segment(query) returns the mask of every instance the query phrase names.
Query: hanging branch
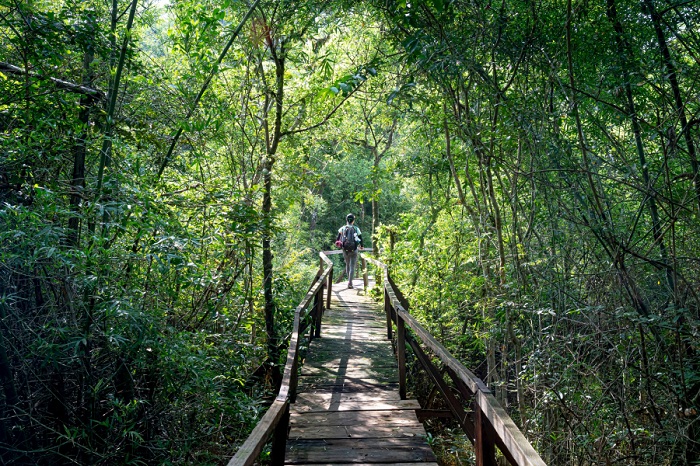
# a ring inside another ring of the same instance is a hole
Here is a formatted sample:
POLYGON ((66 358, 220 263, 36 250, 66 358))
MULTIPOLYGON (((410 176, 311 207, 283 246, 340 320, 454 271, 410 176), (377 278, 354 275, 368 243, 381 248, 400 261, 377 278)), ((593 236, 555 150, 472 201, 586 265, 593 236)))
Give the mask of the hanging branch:
POLYGON ((28 76, 35 79, 51 81, 57 88, 69 91, 75 93, 89 96, 99 100, 105 99, 105 95, 103 91, 56 78, 42 75, 34 72, 28 71, 8 63, 0 62, 0 73, 4 73, 20 77, 28 76))
MULTIPOLYGON (((217 60, 212 67, 208 76, 201 88, 185 118, 185 121, 189 120, 197 109, 200 100, 205 92, 208 88, 220 65, 242 28, 250 17, 261 0, 255 0, 255 1, 237 27, 234 31, 230 39, 222 51, 217 60)), ((179 139, 183 132, 183 128, 181 125, 172 139, 170 147, 161 164, 156 178, 159 180, 167 165, 170 161, 175 147, 179 139)))

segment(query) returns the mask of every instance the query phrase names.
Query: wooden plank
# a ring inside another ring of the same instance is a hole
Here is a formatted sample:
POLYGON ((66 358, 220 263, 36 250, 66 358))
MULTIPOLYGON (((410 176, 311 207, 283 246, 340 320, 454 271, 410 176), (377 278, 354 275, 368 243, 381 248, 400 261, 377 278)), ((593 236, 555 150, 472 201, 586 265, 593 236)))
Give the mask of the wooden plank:
POLYGON ((317 404, 335 402, 363 402, 386 401, 400 401, 398 394, 391 392, 381 392, 373 391, 353 393, 346 393, 342 392, 336 393, 328 391, 320 391, 316 392, 305 392, 298 395, 296 402, 292 406, 304 404, 317 404))
POLYGON ((324 326, 328 326, 330 330, 346 331, 349 327, 353 332, 358 329, 364 330, 370 332, 382 333, 383 327, 382 323, 374 320, 370 321, 366 319, 352 319, 337 315, 329 316, 324 316, 324 326))
POLYGON ((373 315, 377 305, 377 303, 365 301, 364 299, 353 302, 350 302, 346 299, 341 300, 339 299, 335 299, 331 301, 333 307, 331 312, 336 313, 346 313, 356 311, 364 313, 362 314, 372 313, 373 315))
POLYGON ((331 399, 315 402, 309 400, 299 403, 299 399, 291 408, 293 413, 340 411, 375 411, 390 410, 394 411, 410 409, 415 411, 420 408, 420 404, 415 400, 395 400, 351 401, 345 400, 339 401, 335 401, 331 399))
MULTIPOLYGON (((340 403, 364 403, 368 404, 377 403, 382 403, 394 401, 401 401, 397 393, 390 391, 370 391, 350 393, 351 392, 338 392, 325 391, 313 393, 309 392, 304 392, 297 396, 296 402, 292 406, 292 410, 308 410, 308 407, 325 406, 326 410, 330 410, 332 405, 340 403)), ((335 411, 340 411, 336 408, 335 411)))
POLYGON ((376 313, 374 309, 371 309, 371 314, 369 310, 367 313, 352 312, 354 311, 343 312, 334 310, 327 310, 324 317, 324 321, 326 325, 342 327, 346 327, 350 325, 353 327, 361 327, 376 328, 379 326, 383 326, 381 320, 377 319, 376 313))
POLYGON ((332 463, 336 462, 353 463, 383 463, 412 462, 435 462, 436 459, 432 451, 423 438, 416 437, 414 438, 399 438, 365 439, 359 442, 352 439, 323 439, 293 440, 289 442, 285 464, 320 463, 332 463))
POLYGON ((364 342, 373 341, 385 343, 386 342, 386 338, 378 332, 370 332, 356 328, 351 331, 345 330, 339 331, 335 329, 324 329, 324 333, 323 338, 330 341, 334 341, 343 342, 347 340, 358 340, 364 342))
MULTIPOLYGON (((383 463, 382 466, 415 466, 419 464, 423 466, 438 466, 438 463, 429 463, 425 462, 423 463, 383 463)), ((345 463, 317 463, 313 466, 337 466, 347 464, 345 463)), ((354 463, 353 466, 376 466, 376 463, 354 463)), ((300 466, 305 466, 303 465, 297 465, 300 466)))
POLYGON ((289 439, 296 439, 300 438, 309 439, 355 438, 358 439, 375 438, 416 437, 426 437, 426 433, 422 424, 416 424, 414 425, 388 426, 382 425, 331 426, 292 426, 289 435, 289 439))
POLYGON ((364 384, 355 384, 351 383, 337 384, 320 384, 306 385, 303 388, 305 392, 310 390, 317 391, 327 391, 331 390, 336 392, 351 393, 367 392, 369 390, 376 392, 387 392, 398 391, 399 383, 389 383, 381 385, 368 386, 364 384))
POLYGON ((328 378, 341 376, 343 377, 366 378, 379 378, 384 377, 393 379, 397 378, 397 371, 395 367, 377 366, 356 366, 347 364, 343 364, 342 366, 333 368, 329 367, 310 367, 306 366, 302 368, 301 376, 313 377, 311 376, 328 378))
POLYGON ((329 344, 321 348, 317 347, 310 350, 307 354, 305 359, 314 361, 319 364, 336 359, 339 354, 346 354, 347 361, 351 361, 353 357, 360 357, 373 358, 377 361, 395 361, 393 354, 390 348, 380 348, 367 346, 351 345, 346 346, 333 344, 329 344))
POLYGON ((351 326, 352 327, 361 327, 374 329, 381 326, 381 322, 376 317, 374 312, 368 312, 366 313, 357 311, 341 312, 327 311, 324 319, 328 325, 343 327, 351 326))
POLYGON ((364 334, 371 335, 381 335, 383 328, 378 326, 369 326, 364 322, 360 325, 355 325, 351 323, 347 322, 343 324, 333 324, 332 320, 329 325, 329 323, 324 324, 324 331, 327 324, 328 330, 333 337, 336 338, 342 335, 350 335, 356 338, 364 334))
POLYGON ((325 336, 320 340, 315 340, 309 349, 310 353, 318 351, 341 351, 345 349, 346 353, 335 353, 335 357, 347 355, 350 348, 362 351, 380 351, 386 354, 393 354, 391 347, 385 339, 359 340, 358 334, 354 335, 350 334, 346 336, 333 338, 325 336))
MULTIPOLYGON (((309 349, 308 355, 312 355, 318 352, 335 352, 332 356, 347 356, 352 353, 359 354, 366 352, 378 352, 384 354, 393 355, 393 350, 386 340, 353 341, 348 339, 322 337, 323 339, 314 341, 309 349)), ((394 359, 392 355, 391 360, 394 359)))
POLYGON ((341 357, 336 355, 335 359, 327 359, 323 361, 307 360, 304 365, 303 369, 310 369, 333 368, 338 366, 341 362, 349 367, 390 367, 397 368, 397 364, 394 359, 384 360, 382 359, 378 360, 364 356, 349 355, 341 357))
POLYGON ((307 426, 322 425, 381 425, 389 426, 402 425, 419 425, 415 412, 411 410, 403 410, 399 411, 350 411, 298 413, 291 414, 290 425, 297 426, 303 425, 307 426))
POLYGON ((329 386, 342 386, 344 391, 349 391, 368 390, 385 388, 392 389, 397 386, 398 380, 363 378, 342 377, 334 378, 299 377, 299 385, 305 390, 311 387, 329 386))
POLYGON ((299 377, 299 387, 296 402, 290 406, 290 427, 285 464, 377 464, 404 466, 420 464, 436 466, 435 458, 426 441, 425 430, 414 412, 421 407, 416 400, 400 400, 398 394, 397 363, 391 346, 386 337, 385 315, 377 304, 357 290, 348 290, 341 284, 332 286, 330 306, 324 313, 322 338, 314 340, 309 347, 299 377))

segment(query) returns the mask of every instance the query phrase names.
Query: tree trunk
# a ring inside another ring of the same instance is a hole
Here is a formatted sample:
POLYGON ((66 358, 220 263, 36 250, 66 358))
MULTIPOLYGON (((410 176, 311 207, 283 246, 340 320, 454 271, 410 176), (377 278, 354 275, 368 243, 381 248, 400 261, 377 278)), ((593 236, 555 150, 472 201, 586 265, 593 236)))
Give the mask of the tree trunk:
MULTIPOLYGON (((277 387, 281 384, 281 374, 279 370, 279 353, 275 328, 275 306, 272 286, 273 276, 273 256, 271 246, 271 241, 273 233, 272 222, 272 171, 281 135, 284 83, 285 57, 284 43, 279 43, 279 50, 277 49, 273 39, 268 35, 268 43, 275 66, 276 81, 275 90, 271 96, 268 91, 267 101, 270 97, 274 98, 275 112, 272 133, 270 133, 269 116, 267 112, 264 124, 267 150, 263 173, 263 181, 264 189, 263 194, 262 213, 264 228, 262 246, 264 309, 267 338, 268 355, 273 363, 272 377, 277 387)), ((266 103, 266 109, 270 107, 266 103)))
POLYGON ((615 0, 607 0, 607 11, 608 17, 612 24, 616 34, 615 38, 621 63, 626 98, 627 110, 630 116, 635 140, 635 144, 645 185, 645 200, 647 200, 652 222, 652 235, 659 248, 661 259, 666 266, 666 277, 670 292, 675 298, 675 281, 673 272, 668 261, 668 255, 664 241, 658 213, 656 198, 656 192, 650 177, 641 134, 641 127, 635 106, 630 80, 629 61, 631 57, 631 51, 629 45, 625 42, 622 26, 617 15, 615 0))
POLYGON ((661 24, 662 20, 662 16, 656 9, 652 0, 643 0, 643 5, 647 12, 651 17, 652 23, 655 31, 665 70, 664 76, 667 76, 672 90, 676 112, 681 124, 681 132, 686 142, 689 157, 693 176, 693 182, 695 190, 696 202, 696 207, 700 213, 700 179, 699 166, 695 146, 691 136, 691 128, 688 124, 688 122, 677 76, 676 71, 661 24))
MULTIPOLYGON (((79 121, 80 127, 77 133, 76 142, 74 149, 74 161, 70 194, 70 206, 72 214, 68 222, 69 233, 68 236, 68 244, 75 247, 78 246, 79 241, 80 223, 80 206, 81 202, 84 197, 85 181, 85 168, 87 136, 89 128, 89 121, 91 109, 95 99, 88 95, 83 95, 80 99, 80 104, 79 121)), ((92 46, 88 45, 85 52, 83 64, 84 74, 83 85, 91 88, 93 83, 93 74, 91 70, 91 64, 94 58, 94 52, 92 46)), ((88 21, 92 21, 91 17, 88 21)))

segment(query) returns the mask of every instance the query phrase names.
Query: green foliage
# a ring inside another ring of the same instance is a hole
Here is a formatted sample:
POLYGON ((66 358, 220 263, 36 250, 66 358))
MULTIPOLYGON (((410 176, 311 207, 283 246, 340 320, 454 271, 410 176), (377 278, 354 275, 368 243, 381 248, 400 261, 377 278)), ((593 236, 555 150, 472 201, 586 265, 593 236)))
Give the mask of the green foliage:
MULTIPOLYGON (((128 43, 114 121, 108 121, 105 97, 87 98, 79 84, 106 96, 116 68, 130 3, 41 1, 0 5, 0 336, 0 372, 5 377, 0 402, 0 442, 1 462, 108 464, 218 464, 235 450, 263 412, 271 380, 256 383, 248 378, 268 357, 283 358, 267 345, 266 323, 280 339, 289 333, 292 313, 318 268, 318 250, 329 249, 347 213, 355 213, 366 244, 382 251, 418 319, 459 358, 487 382, 549 464, 597 463, 685 465, 698 461, 698 255, 697 135, 698 11, 691 3, 617 0, 565 4, 444 0, 345 2, 262 2, 226 55, 193 113, 193 102, 248 6, 240 2, 176 1, 166 7, 140 3, 128 43), (263 243, 272 247, 272 302, 263 288, 263 243), (170 160, 164 158, 177 130, 184 131, 170 160)), ((472 464, 464 438, 444 426, 434 425, 432 443, 446 463, 472 464)))

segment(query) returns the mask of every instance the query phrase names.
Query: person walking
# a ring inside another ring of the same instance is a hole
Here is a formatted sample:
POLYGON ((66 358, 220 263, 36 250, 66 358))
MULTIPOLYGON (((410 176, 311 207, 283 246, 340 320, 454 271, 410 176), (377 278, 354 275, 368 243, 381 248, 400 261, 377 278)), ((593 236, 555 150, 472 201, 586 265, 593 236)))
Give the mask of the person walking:
POLYGON ((355 217, 352 213, 346 216, 346 225, 339 228, 336 243, 342 249, 345 262, 345 271, 348 278, 348 288, 353 289, 353 280, 355 272, 355 268, 357 260, 357 249, 362 250, 363 246, 362 237, 360 228, 354 225, 355 217))

